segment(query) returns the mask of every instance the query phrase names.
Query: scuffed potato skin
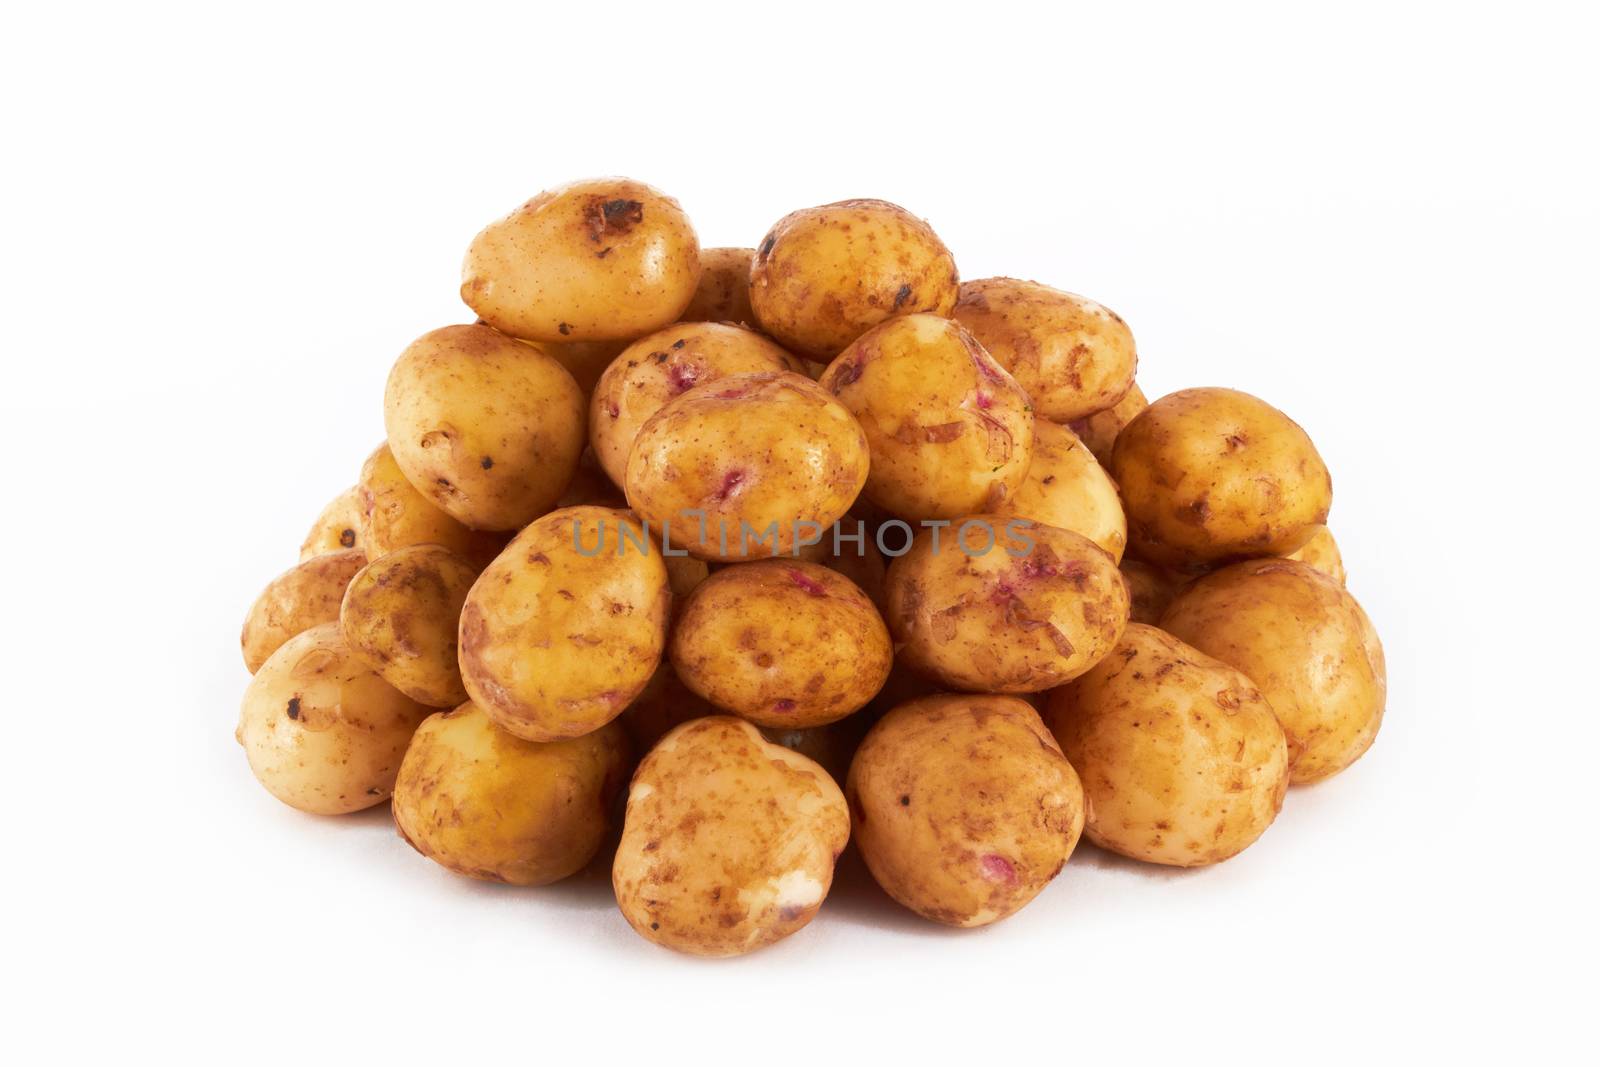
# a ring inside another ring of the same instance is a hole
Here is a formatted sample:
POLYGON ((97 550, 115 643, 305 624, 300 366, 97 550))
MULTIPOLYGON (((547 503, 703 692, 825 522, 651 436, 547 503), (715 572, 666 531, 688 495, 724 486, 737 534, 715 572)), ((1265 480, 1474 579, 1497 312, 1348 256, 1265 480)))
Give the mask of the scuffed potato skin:
POLYGON ((1132 549, 1148 562, 1194 571, 1231 559, 1276 555, 1298 548, 1327 517, 1333 495, 1330 474, 1305 431, 1283 413, 1249 394, 1222 388, 1195 388, 1172 393, 1155 402, 1122 430, 1113 447, 1110 472, 1121 489, 1132 549))
POLYGON ((1050 695, 1046 717, 1065 754, 1081 775, 1090 810, 1085 833, 1098 846, 1139 860, 1181 867, 1203 866, 1230 858, 1257 840, 1277 816, 1288 786, 1288 754, 1283 732, 1265 698, 1248 677, 1154 627, 1136 623, 1129 625, 1116 649, 1087 674, 1050 695))
POLYGON ((902 208, 880 200, 858 199, 793 212, 773 226, 756 250, 750 277, 750 299, 760 327, 791 351, 821 362, 829 361, 867 330, 893 317, 921 312, 948 317, 956 302, 960 282, 953 257, 928 224, 902 208))
POLYGON ((359 535, 360 500, 358 487, 352 486, 333 499, 318 516, 301 545, 299 559, 304 561, 314 556, 352 549, 365 550, 359 535))
POLYGON ((999 510, 1002 514, 1019 516, 1081 534, 1103 549, 1117 562, 1121 560, 1126 547, 1126 521, 1115 483, 1071 430, 1043 419, 1035 423, 1034 449, 1027 477, 999 510))
POLYGON ((589 734, 617 716, 651 679, 665 647, 671 594, 661 553, 629 512, 596 507, 576 507, 555 511, 527 526, 474 583, 461 613, 459 643, 462 678, 469 696, 498 726, 528 741, 555 741, 589 734))
POLYGON ((726 568, 709 577, 688 597, 668 647, 671 661, 686 686, 720 708, 767 727, 799 729, 832 723, 862 708, 886 682, 894 657, 888 629, 868 596, 849 579, 821 565, 794 560, 768 560, 726 568))
POLYGON ((317 625, 338 621, 340 603, 351 580, 365 564, 365 557, 359 549, 352 548, 311 557, 274 578, 253 603, 241 630, 241 649, 246 668, 255 674, 272 654, 291 638, 317 625))
POLYGON ((814 527, 825 531, 848 510, 868 477, 869 456, 866 436, 848 410, 806 377, 785 372, 736 375, 690 389, 654 414, 639 431, 627 462, 626 495, 631 508, 649 522, 653 536, 669 528, 672 544, 703 560, 726 561, 792 554, 796 542, 814 527), (771 525, 776 533, 758 541, 771 525))
POLYGON ((476 564, 486 564, 496 556, 509 539, 504 534, 471 530, 441 510, 412 486, 395 461, 389 445, 379 446, 364 464, 357 487, 361 508, 358 534, 369 559, 374 560, 406 546, 421 544, 439 544, 476 564))
POLYGON ((388 799, 412 734, 430 711, 393 688, 351 653, 334 621, 305 631, 281 646, 254 676, 244 695, 236 737, 245 750, 253 774, 270 793, 289 806, 314 814, 343 814, 368 808, 388 799))
POLYGON ((757 322, 750 301, 750 277, 755 250, 750 248, 716 247, 701 250, 702 274, 694 296, 679 317, 682 322, 717 322, 736 323, 754 326, 757 322))
POLYGON ((380 674, 383 679, 415 701, 433 707, 452 707, 467 700, 458 665, 458 628, 462 607, 480 569, 437 544, 404 547, 364 566, 349 583, 339 614, 340 629, 351 651, 380 674))
POLYGON ((1239 669, 1261 688, 1288 737, 1292 783, 1299 784, 1322 780, 1344 770, 1369 749, 1380 727, 1386 703, 1386 664, 1379 637, 1359 603, 1332 578, 1305 563, 1276 559, 1238 563, 1196 580, 1178 595, 1162 617, 1161 627, 1205 653, 1239 669))
POLYGON ((1027 394, 962 327, 945 319, 920 314, 896 318, 859 337, 832 362, 817 382, 856 416, 867 436, 872 466, 864 490, 867 501, 905 520, 945 519, 999 508, 1026 480, 1034 445, 1034 418, 1027 394))
POLYGON ((723 323, 681 323, 651 334, 630 345, 602 376, 590 402, 589 432, 591 448, 605 471, 619 487, 624 484, 629 453, 641 426, 669 402, 694 387, 737 374, 768 372, 802 372, 802 363, 768 339, 748 329, 723 323))
POLYGON ((1083 418, 1113 406, 1125 396, 1133 385, 1137 359, 1132 332, 1118 315, 1092 300, 1030 281, 1000 277, 964 282, 952 314, 1025 389, 1040 416, 1057 422, 1083 418))
POLYGON ((584 446, 585 400, 574 379, 558 361, 537 346, 520 342, 481 325, 461 325, 432 330, 407 348, 392 367, 385 391, 385 424, 390 450, 407 479, 438 507, 467 527, 479 530, 514 530, 548 511, 562 495, 575 472, 584 446))
POLYGON ((904 662, 951 688, 992 693, 1030 693, 1052 688, 1084 673, 1113 648, 1131 611, 1127 586, 1111 557, 1079 534, 1012 517, 983 515, 953 521, 948 528, 920 530, 909 552, 890 563, 887 581, 890 626, 904 662), (957 539, 969 521, 964 542, 975 555, 962 551, 957 539), (993 548, 980 553, 993 530, 993 548))
POLYGON ((545 191, 478 234, 467 251, 462 274, 461 297, 489 326, 516 337, 547 342, 615 341, 635 338, 676 321, 695 293, 701 274, 698 238, 677 201, 643 183, 623 178, 600 178, 575 182, 545 191))
POLYGON ((857 845, 874 878, 894 900, 930 920, 957 927, 981 926, 1003 919, 1026 905, 1059 873, 1076 846, 1085 822, 1084 796, 1078 777, 1033 708, 1019 698, 990 695, 938 695, 912 701, 890 711, 864 738, 851 765, 846 786, 857 845))
POLYGON ((1116 438, 1128 423, 1148 406, 1148 400, 1136 382, 1122 398, 1112 407, 1079 419, 1071 420, 1069 426, 1091 451, 1102 465, 1108 465, 1116 438))
POLYGON ((1342 586, 1346 584, 1346 573, 1339 547, 1327 526, 1319 526, 1300 548, 1284 555, 1286 559, 1303 562, 1331 578, 1342 586))
POLYGON ((629 763, 628 738, 615 721, 581 738, 547 743, 524 741, 496 727, 480 708, 468 701, 451 711, 434 714, 419 727, 404 758, 394 790, 393 812, 399 835, 419 853, 453 872, 477 879, 527 886, 547 885, 579 871, 593 858, 605 838, 611 806, 624 781, 629 763))
POLYGON ((665 736, 635 771, 629 793, 622 836, 613 867, 613 886, 622 915, 641 936, 659 945, 698 956, 721 957, 743 954, 785 938, 811 922, 831 886, 835 862, 849 840, 850 815, 839 787, 816 762, 765 739, 753 725, 732 717, 714 716, 688 722, 665 736))

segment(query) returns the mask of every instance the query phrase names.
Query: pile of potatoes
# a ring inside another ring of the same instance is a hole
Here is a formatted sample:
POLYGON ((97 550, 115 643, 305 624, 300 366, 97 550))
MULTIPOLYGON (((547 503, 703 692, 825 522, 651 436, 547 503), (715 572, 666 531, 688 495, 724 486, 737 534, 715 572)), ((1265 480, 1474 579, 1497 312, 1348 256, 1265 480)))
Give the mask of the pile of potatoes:
POLYGON ((240 639, 250 681, 237 732, 255 776, 278 799, 307 813, 342 814, 390 801, 400 835, 420 854, 464 876, 533 887, 571 876, 612 846, 615 896, 626 920, 648 941, 701 956, 737 955, 789 936, 814 918, 849 841, 892 899, 935 922, 966 927, 990 924, 1024 907, 1063 869, 1079 840, 1150 863, 1189 867, 1220 862, 1254 843, 1275 819, 1289 786, 1338 774, 1371 746, 1385 707, 1384 655, 1368 616, 1346 590, 1339 552, 1326 526, 1332 480, 1306 432, 1268 403, 1229 388, 1189 388, 1148 403, 1137 385, 1134 337, 1120 316, 1088 298, 1011 277, 961 282, 952 255, 928 224, 889 202, 852 199, 781 218, 753 248, 703 248, 678 202, 637 181, 599 178, 548 190, 482 231, 467 250, 460 295, 478 319, 424 334, 394 362, 383 399, 387 438, 316 520, 293 567, 272 581, 250 610, 240 639))

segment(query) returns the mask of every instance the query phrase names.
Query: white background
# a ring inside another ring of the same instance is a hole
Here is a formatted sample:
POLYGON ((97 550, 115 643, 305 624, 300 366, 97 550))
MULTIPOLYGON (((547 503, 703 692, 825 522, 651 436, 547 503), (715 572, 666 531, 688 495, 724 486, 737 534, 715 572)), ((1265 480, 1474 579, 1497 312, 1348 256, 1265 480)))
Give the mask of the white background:
POLYGON ((1313 10, 985 3, 958 6, 690 5, 442 5, 430 15, 312 5, 25 5, 4 16, 0 380, 5 896, 3 1041, 30 1062, 66 1056, 376 1064, 411 1060, 788 1062, 961 1060, 1314 1062, 1469 1051, 1564 1059, 1592 1049, 1593 963, 1594 568, 1597 209, 1595 25, 1575 9, 1323 5, 1313 10), (456 880, 405 848, 381 811, 335 821, 295 814, 258 789, 231 735, 245 676, 236 643, 244 610, 381 436, 381 388, 391 359, 420 332, 470 317, 455 295, 460 258, 474 231, 549 184, 605 172, 638 176, 679 197, 707 244, 753 244, 787 210, 851 196, 888 197, 932 220, 969 278, 1001 272, 1040 279, 1105 301, 1134 326, 1147 394, 1207 383, 1245 388, 1284 408, 1310 431, 1335 475, 1334 525, 1351 579, 1388 645, 1389 715, 1371 755, 1333 782, 1293 792, 1277 825, 1249 852, 1215 869, 1177 874, 1084 848, 1034 905, 993 929, 951 933, 895 909, 850 862, 818 922, 781 945, 737 962, 698 963, 649 946, 624 926, 603 874, 539 891, 456 880))

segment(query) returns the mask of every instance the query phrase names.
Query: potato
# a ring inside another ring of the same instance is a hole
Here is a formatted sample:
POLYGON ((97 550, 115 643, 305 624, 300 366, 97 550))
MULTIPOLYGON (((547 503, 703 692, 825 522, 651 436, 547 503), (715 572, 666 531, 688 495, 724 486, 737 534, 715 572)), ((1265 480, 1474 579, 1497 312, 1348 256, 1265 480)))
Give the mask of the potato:
POLYGON ((1129 588, 1131 605, 1130 620, 1155 626, 1179 589, 1185 583, 1183 579, 1159 567, 1133 559, 1123 559, 1120 564, 1120 569, 1129 588))
POLYGON ((641 758, 654 748, 661 738, 683 723, 710 715, 721 714, 710 703, 685 686, 668 660, 664 659, 644 689, 626 709, 618 720, 627 731, 635 755, 641 758))
POLYGON ((946 519, 999 507, 1025 480, 1033 451, 1034 421, 1027 395, 964 329, 948 320, 921 314, 896 318, 868 332, 846 348, 817 382, 860 420, 870 446, 871 468, 864 491, 868 501, 903 519, 946 519))
MULTIPOLYGON (((540 348, 559 362, 573 378, 585 398, 591 395, 602 374, 629 343, 625 340, 557 344, 553 343, 539 344, 540 348)), ((531 345, 536 342, 523 342, 531 345)))
POLYGON ((1346 573, 1338 546, 1327 526, 1318 526, 1308 540, 1295 551, 1285 554, 1283 558, 1303 562, 1332 578, 1341 585, 1346 584, 1346 573))
POLYGON ((240 642, 245 665, 253 675, 280 646, 296 635, 320 624, 337 621, 341 600, 351 579, 365 565, 365 557, 359 549, 347 549, 312 557, 287 570, 271 581, 254 602, 242 627, 240 642))
POLYGON ((651 334, 630 345, 602 376, 590 401, 589 441, 604 470, 619 486, 624 484, 629 453, 642 425, 670 401, 695 386, 737 374, 763 372, 801 371, 801 362, 763 336, 737 326, 710 322, 679 324, 651 334))
POLYGON ((694 720, 670 732, 641 763, 630 786, 623 831, 613 867, 613 884, 620 911, 635 930, 653 943, 698 956, 736 956, 778 941, 805 926, 817 912, 831 885, 835 861, 848 842, 850 817, 839 787, 818 764, 762 737, 755 727, 734 717, 716 716, 694 720))
POLYGON ((1115 441, 1122 428, 1148 406, 1148 401, 1136 382, 1122 398, 1112 407, 1079 419, 1071 420, 1068 425, 1091 451, 1102 465, 1108 464, 1115 441))
MULTIPOLYGON (((846 577, 864 592, 881 613, 887 609, 885 589, 887 563, 882 552, 877 548, 870 533, 864 533, 860 544, 842 537, 836 538, 831 530, 823 532, 819 541, 813 545, 797 544, 795 554, 797 558, 820 564, 846 577)), ((857 531, 848 514, 840 524, 842 534, 852 537, 857 531)))
POLYGON ((890 711, 864 738, 851 765, 846 786, 858 848, 872 875, 894 900, 928 919, 957 927, 983 926, 1009 916, 1031 901, 1061 870, 1077 843, 1084 824, 1084 796, 1078 777, 1032 707, 1018 698, 992 695, 939 695, 909 702, 890 711))
POLYGON ((571 481, 585 444, 585 404, 574 378, 551 356, 535 345, 521 343, 480 324, 435 329, 409 346, 392 367, 385 393, 385 424, 390 450, 407 479, 438 507, 464 525, 477 530, 514 530, 550 510, 571 481))
POLYGON ((1015 515, 1082 534, 1120 562, 1126 545, 1126 523, 1116 485, 1080 440, 1068 428, 1040 419, 1035 424, 1034 450, 1027 477, 998 510, 1002 514, 1015 515))
POLYGON ((582 505, 593 505, 611 508, 626 509, 626 502, 621 490, 605 473, 592 449, 586 448, 581 455, 576 472, 566 491, 557 503, 557 509, 582 505))
POLYGON ((535 341, 562 342, 614 341, 635 338, 676 321, 695 293, 701 272, 697 236, 678 203, 650 186, 623 178, 601 178, 574 182, 544 192, 476 235, 467 253, 462 271, 461 298, 488 324, 506 334, 535 341))
POLYGON ((801 728, 760 727, 761 733, 767 739, 816 762, 837 782, 842 782, 847 774, 854 753, 868 730, 876 722, 876 717, 859 712, 838 721, 815 727, 801 728))
POLYGON ((1082 535, 1011 516, 979 515, 919 531, 909 552, 891 561, 887 577, 888 621, 905 662, 952 688, 997 693, 1027 693, 1052 688, 1084 673, 1112 649, 1129 617, 1129 590, 1110 557, 1082 535))
POLYGON ((627 737, 615 721, 578 739, 543 743, 522 740, 498 728, 480 708, 468 701, 451 711, 433 714, 418 729, 401 766, 393 797, 393 813, 400 836, 422 855, 459 875, 519 885, 546 885, 583 869, 606 837, 609 810, 625 778, 629 763, 627 737))
POLYGON ((857 199, 796 211, 776 223, 757 248, 750 275, 750 299, 761 328, 790 350, 818 361, 829 361, 864 332, 894 316, 922 312, 947 317, 957 300, 959 281, 953 257, 928 224, 898 206, 879 200, 857 199))
POLYGON ((404 547, 364 566, 350 581, 338 616, 342 633, 351 651, 390 684, 415 701, 433 707, 453 707, 467 699, 458 664, 458 628, 462 607, 480 569, 448 550, 434 544, 404 547))
POLYGON ((282 645, 256 673, 244 695, 236 737, 245 750, 252 772, 265 788, 285 804, 313 814, 343 814, 374 806, 389 796, 412 733, 431 711, 394 689, 351 653, 334 621, 305 630, 282 645))
POLYGON ((1082 778, 1090 809, 1085 832, 1095 844, 1131 858, 1180 867, 1200 866, 1228 859, 1254 842, 1277 817, 1288 785, 1286 738, 1267 701, 1248 677, 1152 626, 1130 623, 1114 651, 1084 676, 1050 694, 1047 714, 1051 729, 1082 778))
POLYGON ((1381 724, 1386 701, 1385 656, 1376 631, 1357 601, 1334 580, 1306 563, 1278 559, 1237 563, 1197 580, 1178 595, 1162 617, 1161 627, 1202 651, 1242 671, 1259 686, 1288 736, 1291 779, 1296 784, 1322 780, 1348 767, 1370 747, 1381 724))
POLYGON ((352 486, 330 501, 319 515, 302 543, 299 559, 304 561, 314 556, 351 549, 363 549, 359 535, 360 498, 357 486, 352 486))
POLYGON ((724 568, 699 585, 687 600, 668 645, 671 661, 686 686, 713 704, 763 726, 794 729, 824 725, 850 715, 871 700, 887 678, 894 657, 887 626, 866 594, 843 575, 820 565, 797 560, 768 560, 724 568))
POLYGON ((1031 281, 998 277, 964 282, 952 314, 1025 389, 1040 417, 1060 421, 1086 417, 1115 405, 1132 388, 1137 361, 1133 337, 1123 319, 1094 301, 1031 281))
POLYGON ((1109 470, 1121 489, 1131 545, 1142 559, 1167 566, 1199 570, 1217 562, 1243 557, 1276 555, 1299 548, 1326 519, 1331 502, 1331 478, 1308 435, 1286 415, 1253 396, 1230 389, 1196 387, 1162 397, 1130 422, 1116 438, 1109 470))
POLYGON ((377 449, 364 464, 358 486, 361 509, 358 527, 358 537, 369 558, 374 559, 409 545, 434 544, 447 548, 475 564, 482 565, 495 557, 509 539, 500 533, 472 531, 438 508, 412 486, 398 466, 386 443, 377 449))
POLYGON ((653 536, 668 532, 672 543, 699 559, 732 560, 790 554, 798 540, 828 528, 848 510, 868 476, 868 448, 862 429, 847 410, 808 378, 786 372, 736 375, 693 388, 665 406, 642 425, 628 459, 625 482, 628 504, 650 524, 653 536))
POLYGON ((470 591, 461 614, 459 642, 461 672, 469 696, 498 726, 528 741, 554 741, 588 734, 616 717, 650 680, 665 647, 670 597, 667 572, 660 552, 627 511, 583 506, 555 511, 528 525, 484 571, 470 591))
POLYGON ((701 250, 702 273, 694 296, 679 317, 682 322, 723 322, 755 325, 757 321, 752 310, 750 296, 750 277, 755 250, 750 248, 716 247, 701 250))

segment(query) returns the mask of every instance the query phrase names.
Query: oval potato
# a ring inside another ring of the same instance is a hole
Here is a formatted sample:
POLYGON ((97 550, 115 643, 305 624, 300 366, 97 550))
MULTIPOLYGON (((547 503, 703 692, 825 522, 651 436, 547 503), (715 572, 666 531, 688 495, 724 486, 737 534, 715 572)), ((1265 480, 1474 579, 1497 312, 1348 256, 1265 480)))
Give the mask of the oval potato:
POLYGON ((1120 562, 1126 546, 1126 521, 1115 483, 1071 430, 1043 419, 1036 421, 1033 453, 1027 477, 1000 507, 999 513, 1018 516, 1082 534, 1120 562))
POLYGON ((694 295, 679 317, 682 322, 715 322, 738 323, 753 326, 757 323, 750 301, 750 276, 755 250, 750 248, 730 247, 715 247, 701 250, 702 273, 694 295))
POLYGON ((261 593, 251 607, 241 631, 241 649, 247 669, 254 675, 278 648, 291 638, 317 625, 337 621, 341 602, 350 581, 365 564, 365 555, 358 549, 353 548, 311 557, 277 576, 261 593))
POLYGON ((433 707, 454 707, 467 699, 458 664, 458 628, 462 607, 480 569, 437 544, 404 547, 364 566, 353 578, 345 591, 339 617, 341 631, 352 652, 379 673, 384 680, 415 701, 433 707))
POLYGON ((389 445, 379 446, 364 464, 357 487, 360 501, 359 536, 370 561, 409 545, 434 544, 447 548, 475 564, 485 564, 496 556, 509 539, 503 534, 471 530, 441 510, 412 486, 395 461, 389 445))
POLYGON ((353 549, 364 549, 359 536, 360 500, 358 487, 352 486, 330 501, 318 516, 302 543, 299 557, 302 562, 313 556, 353 549))
POLYGON ((1083 418, 1070 420, 1069 426, 1091 451, 1102 465, 1108 465, 1116 437, 1128 423, 1148 406, 1148 400, 1136 382, 1121 399, 1111 407, 1083 418))

